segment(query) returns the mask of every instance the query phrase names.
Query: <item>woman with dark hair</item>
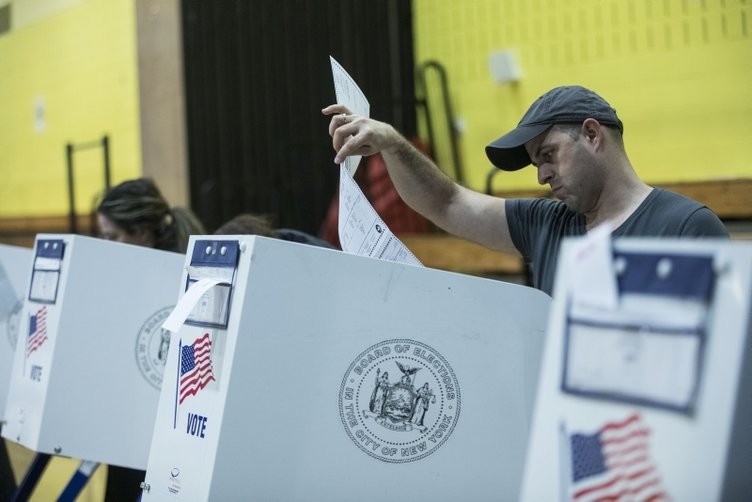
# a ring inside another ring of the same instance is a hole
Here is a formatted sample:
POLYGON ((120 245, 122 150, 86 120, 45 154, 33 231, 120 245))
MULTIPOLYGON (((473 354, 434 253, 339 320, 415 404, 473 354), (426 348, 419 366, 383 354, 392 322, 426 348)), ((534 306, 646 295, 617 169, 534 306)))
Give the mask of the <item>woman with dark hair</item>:
MULTIPOLYGON (((171 208, 153 181, 144 177, 123 182, 108 190, 97 208, 97 220, 101 238, 163 250, 186 253, 190 234, 200 235, 206 234, 204 227, 193 213, 184 208, 171 208)), ((144 480, 145 472, 140 470, 117 466, 108 466, 105 498, 105 502, 138 501, 141 493, 140 483, 144 480)))
POLYGON ((97 220, 102 238, 159 249, 184 253, 187 248, 189 236, 193 234, 206 234, 204 227, 192 212, 184 208, 170 207, 153 181, 145 178, 140 178, 123 182, 107 191, 97 208, 97 220))

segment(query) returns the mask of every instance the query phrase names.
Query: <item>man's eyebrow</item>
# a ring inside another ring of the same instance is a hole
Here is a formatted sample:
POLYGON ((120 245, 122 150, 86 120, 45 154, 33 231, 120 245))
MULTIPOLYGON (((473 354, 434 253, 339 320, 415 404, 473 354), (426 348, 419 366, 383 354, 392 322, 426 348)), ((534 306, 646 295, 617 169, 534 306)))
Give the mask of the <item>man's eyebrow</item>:
POLYGON ((536 167, 538 167, 538 165, 534 158, 536 159, 540 157, 541 151, 547 148, 554 148, 554 145, 548 144, 545 139, 544 140, 536 149, 533 156, 532 154, 531 157, 531 164, 536 167))

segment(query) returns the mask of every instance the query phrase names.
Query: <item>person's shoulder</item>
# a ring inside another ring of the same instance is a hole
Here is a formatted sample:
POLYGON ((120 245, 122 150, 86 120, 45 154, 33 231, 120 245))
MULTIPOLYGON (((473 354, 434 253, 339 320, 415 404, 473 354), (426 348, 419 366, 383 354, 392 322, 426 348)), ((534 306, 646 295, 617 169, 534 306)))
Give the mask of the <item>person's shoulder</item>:
POLYGON ((680 234, 684 236, 709 237, 728 237, 728 232, 725 226, 718 216, 707 206, 682 194, 659 188, 654 189, 656 205, 681 217, 682 225, 680 234))
POLYGON ((680 193, 657 187, 653 189, 654 200, 657 202, 663 204, 675 205, 679 204, 686 208, 695 208, 707 207, 703 204, 680 193))

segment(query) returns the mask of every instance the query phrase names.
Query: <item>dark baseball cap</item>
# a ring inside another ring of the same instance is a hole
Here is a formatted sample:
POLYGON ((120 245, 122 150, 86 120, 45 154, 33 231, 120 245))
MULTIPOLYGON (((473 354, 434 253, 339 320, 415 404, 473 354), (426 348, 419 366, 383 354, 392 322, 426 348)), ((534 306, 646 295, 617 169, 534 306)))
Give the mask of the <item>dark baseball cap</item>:
POLYGON ((603 124, 616 127, 623 133, 623 125, 616 112, 604 99, 594 92, 581 86, 561 86, 548 91, 533 103, 519 122, 516 128, 486 146, 486 154, 494 166, 506 171, 518 170, 530 164, 531 160, 523 145, 541 134, 554 124, 580 123, 588 118, 592 118, 603 124))

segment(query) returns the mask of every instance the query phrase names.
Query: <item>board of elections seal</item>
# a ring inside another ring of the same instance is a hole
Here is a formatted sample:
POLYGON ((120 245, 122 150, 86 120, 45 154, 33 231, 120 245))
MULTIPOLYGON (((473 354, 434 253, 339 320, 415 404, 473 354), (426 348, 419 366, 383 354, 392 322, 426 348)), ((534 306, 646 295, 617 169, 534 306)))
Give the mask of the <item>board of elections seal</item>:
POLYGON ((23 299, 19 298, 2 321, 5 325, 8 341, 13 352, 14 351, 17 343, 19 327, 21 318, 21 314, 23 307, 23 299))
POLYGON ((433 454, 451 435, 459 419, 461 399, 458 380, 447 360, 433 348, 423 343, 408 339, 393 339, 376 344, 359 354, 349 367, 342 381, 339 396, 339 409, 342 422, 349 437, 362 451, 381 461, 395 463, 413 462, 433 454))
POLYGON ((173 306, 161 309, 147 319, 138 332, 135 350, 136 359, 139 369, 146 380, 157 389, 161 388, 165 364, 169 347, 170 335, 167 330, 162 329, 162 325, 174 308, 173 306))

